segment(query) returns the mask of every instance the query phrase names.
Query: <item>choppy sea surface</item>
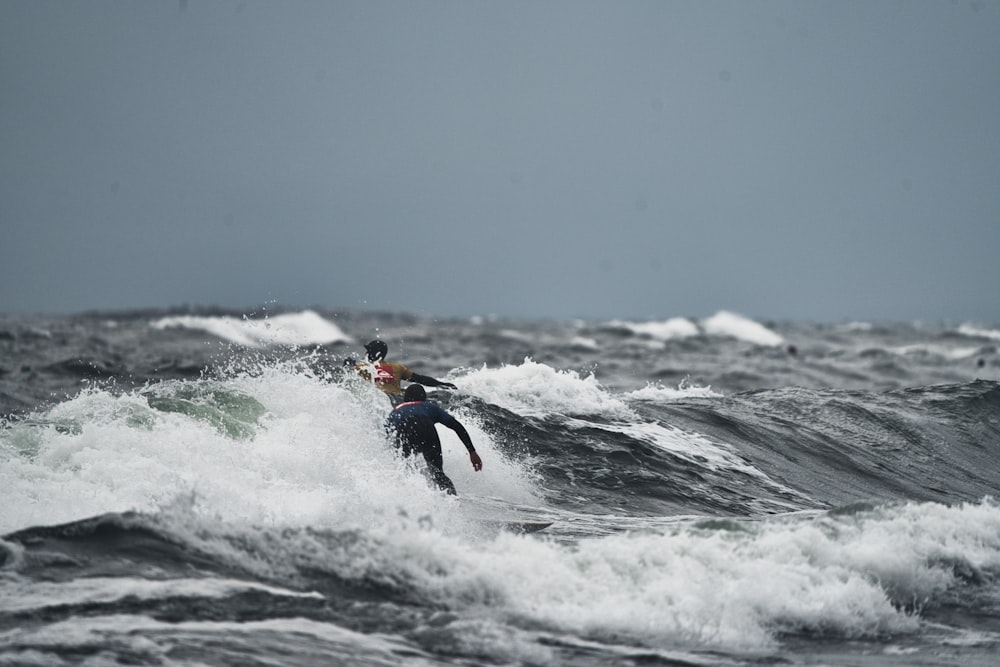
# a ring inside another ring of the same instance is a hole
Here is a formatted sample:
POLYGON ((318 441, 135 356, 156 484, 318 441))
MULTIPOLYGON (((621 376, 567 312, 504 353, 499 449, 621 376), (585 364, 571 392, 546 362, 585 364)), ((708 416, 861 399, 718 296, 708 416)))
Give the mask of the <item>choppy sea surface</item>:
POLYGON ((445 319, 396 313, 189 310, 95 313, 58 317, 0 316, 0 665, 995 665, 1000 648, 1000 329, 998 323, 760 323, 734 313, 659 321, 524 321, 493 318, 445 319), (457 499, 432 488, 414 464, 397 459, 381 428, 390 403, 380 392, 340 366, 376 336, 388 342, 390 359, 459 387, 429 393, 466 425, 485 464, 477 474, 454 433, 444 429, 445 469, 459 489, 457 499), (527 535, 495 529, 497 518, 553 521, 547 530, 527 535))

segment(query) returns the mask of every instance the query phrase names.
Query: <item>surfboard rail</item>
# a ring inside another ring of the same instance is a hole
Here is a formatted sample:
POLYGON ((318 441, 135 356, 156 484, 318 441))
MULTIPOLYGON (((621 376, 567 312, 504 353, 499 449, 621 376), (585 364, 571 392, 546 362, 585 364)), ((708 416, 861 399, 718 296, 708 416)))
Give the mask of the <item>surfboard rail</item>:
POLYGON ((552 521, 529 520, 487 520, 482 522, 488 526, 496 528, 496 529, 518 534, 526 534, 538 532, 553 525, 552 521))

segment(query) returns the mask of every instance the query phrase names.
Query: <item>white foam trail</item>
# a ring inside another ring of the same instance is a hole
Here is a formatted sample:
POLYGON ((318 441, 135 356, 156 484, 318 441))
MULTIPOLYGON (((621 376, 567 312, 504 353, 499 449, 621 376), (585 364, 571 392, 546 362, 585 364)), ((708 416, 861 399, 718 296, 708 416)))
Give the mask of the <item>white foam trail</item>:
POLYGON ((349 343, 354 341, 338 327, 310 309, 297 313, 281 314, 260 320, 234 317, 175 316, 162 318, 151 323, 152 327, 157 329, 184 328, 202 331, 236 344, 251 347, 270 345, 302 346, 331 344, 340 342, 349 343))
POLYGON ((175 578, 161 581, 138 578, 108 577, 87 577, 69 581, 52 582, 38 581, 0 580, 0 611, 7 613, 32 610, 57 605, 84 605, 101 604, 128 598, 139 600, 186 597, 197 598, 215 597, 224 598, 246 592, 262 592, 275 596, 301 598, 322 598, 315 592, 302 592, 235 579, 205 578, 175 578))
POLYGON ((703 435, 684 431, 675 427, 650 422, 622 423, 607 425, 594 424, 589 422, 576 422, 576 425, 588 428, 602 428, 612 432, 621 433, 633 438, 650 444, 670 452, 676 456, 700 466, 706 466, 717 469, 738 470, 745 473, 763 477, 761 473, 747 463, 734 452, 724 446, 714 443, 703 435))

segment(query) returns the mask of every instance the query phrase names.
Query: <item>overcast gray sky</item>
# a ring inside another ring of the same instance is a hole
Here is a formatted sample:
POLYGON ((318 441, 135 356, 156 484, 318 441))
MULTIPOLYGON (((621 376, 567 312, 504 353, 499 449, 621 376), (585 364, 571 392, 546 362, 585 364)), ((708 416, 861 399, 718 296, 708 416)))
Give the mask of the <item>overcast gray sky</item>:
POLYGON ((654 319, 731 310, 751 317, 796 320, 1000 320, 1000 1, 668 1, 183 1, 179 2, 0 0, 0 312, 56 312, 197 304, 249 308, 264 304, 407 311, 432 314, 654 319))

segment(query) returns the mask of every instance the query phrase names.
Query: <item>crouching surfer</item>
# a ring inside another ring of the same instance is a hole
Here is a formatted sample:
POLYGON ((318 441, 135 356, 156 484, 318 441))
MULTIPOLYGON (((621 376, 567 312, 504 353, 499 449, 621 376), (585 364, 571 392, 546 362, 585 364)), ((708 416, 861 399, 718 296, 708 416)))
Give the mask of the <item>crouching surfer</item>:
POLYGON ((399 402, 403 396, 401 381, 405 381, 433 387, 442 387, 452 389, 457 389, 454 384, 438 380, 432 377, 415 373, 403 364, 387 361, 388 346, 384 341, 374 340, 365 345, 367 362, 356 362, 350 358, 344 359, 344 365, 352 367, 362 377, 372 382, 380 389, 388 395, 394 404, 399 402))
POLYGON ((478 472, 482 470, 482 461, 475 449, 467 431, 461 423, 437 404, 427 400, 425 388, 419 384, 413 384, 407 387, 403 395, 403 402, 396 406, 386 419, 385 426, 388 433, 404 456, 410 456, 416 453, 422 454, 426 462, 428 474, 434 483, 449 494, 457 495, 454 484, 443 471, 443 460, 441 443, 435 425, 439 423, 455 431, 467 450, 474 470, 478 472))

